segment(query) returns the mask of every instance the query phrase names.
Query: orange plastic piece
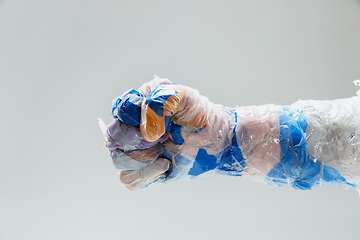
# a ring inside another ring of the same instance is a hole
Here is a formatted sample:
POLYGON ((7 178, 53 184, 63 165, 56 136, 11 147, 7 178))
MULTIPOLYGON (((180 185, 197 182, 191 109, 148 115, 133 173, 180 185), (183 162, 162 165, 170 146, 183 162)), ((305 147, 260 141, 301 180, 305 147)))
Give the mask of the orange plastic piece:
POLYGON ((143 102, 142 106, 141 121, 140 129, 143 136, 147 141, 151 142, 155 141, 161 137, 165 133, 166 129, 165 122, 165 116, 171 116, 176 113, 178 107, 181 101, 182 97, 182 93, 178 91, 178 93, 168 98, 164 105, 164 113, 162 117, 158 115, 150 108, 143 102))

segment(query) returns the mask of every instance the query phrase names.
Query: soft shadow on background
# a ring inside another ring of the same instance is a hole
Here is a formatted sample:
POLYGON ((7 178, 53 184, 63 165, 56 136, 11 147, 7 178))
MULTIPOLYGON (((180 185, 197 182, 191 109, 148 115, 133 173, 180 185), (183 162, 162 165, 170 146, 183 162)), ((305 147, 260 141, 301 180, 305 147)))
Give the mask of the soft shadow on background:
POLYGON ((112 98, 131 88, 137 88, 143 83, 151 80, 154 74, 197 89, 212 101, 227 106, 273 103, 285 105, 301 99, 332 99, 350 97, 358 90, 351 81, 360 78, 360 3, 354 0, 334 1, 307 0, 301 1, 276 0, 270 1, 111 1, 90 1, 2 0, 0 4, 0 133, 0 239, 158 239, 275 239, 279 240, 322 239, 360 239, 360 198, 356 190, 339 187, 316 188, 310 191, 296 191, 289 187, 277 188, 234 177, 218 176, 164 185, 151 185, 148 189, 131 192, 121 186, 97 125, 98 116, 109 123, 112 98))

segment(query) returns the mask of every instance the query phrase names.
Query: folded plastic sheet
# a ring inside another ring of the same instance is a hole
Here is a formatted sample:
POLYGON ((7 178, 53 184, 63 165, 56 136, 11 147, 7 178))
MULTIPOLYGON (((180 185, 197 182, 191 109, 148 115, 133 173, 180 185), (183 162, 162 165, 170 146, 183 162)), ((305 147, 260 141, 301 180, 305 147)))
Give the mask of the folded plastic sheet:
POLYGON ((120 180, 124 186, 132 190, 145 187, 154 182, 166 183, 203 176, 211 176, 217 173, 232 176, 240 176, 275 186, 291 186, 296 189, 305 190, 320 186, 338 186, 357 187, 360 181, 360 97, 329 101, 299 101, 289 106, 266 105, 229 108, 213 103, 193 89, 155 76, 153 81, 146 83, 137 90, 133 89, 114 99, 112 113, 114 120, 107 126, 100 120, 100 124, 105 140, 105 146, 109 148, 111 157, 119 173, 120 180))

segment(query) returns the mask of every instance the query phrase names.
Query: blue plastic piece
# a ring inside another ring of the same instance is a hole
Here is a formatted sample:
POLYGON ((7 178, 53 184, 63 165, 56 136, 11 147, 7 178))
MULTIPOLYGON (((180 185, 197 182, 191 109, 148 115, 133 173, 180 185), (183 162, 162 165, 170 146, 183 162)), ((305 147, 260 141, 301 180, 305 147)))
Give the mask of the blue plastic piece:
POLYGON ((138 127, 140 124, 141 108, 141 104, 144 98, 144 96, 139 92, 136 90, 132 89, 127 92, 122 95, 123 96, 118 97, 113 100, 112 114, 114 118, 118 118, 119 119, 123 122, 130 125, 138 127))
POLYGON ((240 148, 234 145, 233 143, 233 145, 227 148, 224 152, 221 158, 220 163, 217 171, 224 175, 239 176, 241 176, 244 168, 246 164, 246 162, 242 155, 240 148))
MULTIPOLYGON (((221 158, 220 163, 218 170, 220 173, 225 175, 240 176, 242 175, 242 172, 246 164, 246 161, 242 154, 241 150, 237 142, 236 134, 236 130, 237 126, 236 124, 233 131, 232 144, 226 148, 223 153, 221 158)), ((237 123, 237 115, 235 110, 235 123, 237 123)))
POLYGON ((201 148, 200 148, 198 152, 192 167, 189 172, 189 175, 196 176, 197 176, 204 173, 214 169, 218 166, 217 161, 216 156, 207 154, 206 150, 201 148))
POLYGON ((265 178, 265 182, 270 185, 285 186, 291 184, 293 188, 303 190, 309 190, 313 187, 322 185, 326 186, 331 185, 343 185, 351 187, 356 187, 352 184, 346 182, 345 178, 341 176, 339 172, 332 168, 318 161, 312 157, 308 156, 308 148, 305 140, 305 136, 307 125, 307 120, 301 111, 293 111, 286 107, 284 107, 280 112, 279 118, 280 130, 281 162, 271 170, 265 178))
POLYGON ((154 90, 146 97, 145 104, 155 112, 158 116, 163 117, 164 111, 164 105, 168 98, 178 93, 178 92, 170 88, 165 88, 159 87, 154 90))
POLYGON ((166 131, 168 131, 170 134, 173 141, 176 145, 182 145, 184 142, 184 140, 182 136, 181 135, 181 125, 175 124, 172 122, 168 121, 166 131))

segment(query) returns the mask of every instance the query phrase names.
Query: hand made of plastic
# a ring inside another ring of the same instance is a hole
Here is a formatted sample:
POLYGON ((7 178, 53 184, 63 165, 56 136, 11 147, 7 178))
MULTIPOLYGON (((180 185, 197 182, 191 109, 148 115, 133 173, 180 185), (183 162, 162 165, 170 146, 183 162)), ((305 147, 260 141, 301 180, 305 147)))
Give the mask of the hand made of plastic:
POLYGON ((153 81, 146 83, 137 90, 131 89, 113 101, 112 113, 114 120, 107 126, 100 120, 100 124, 106 143, 115 166, 119 171, 119 178, 123 185, 132 190, 144 187, 153 182, 165 183, 202 176, 208 176, 218 173, 226 175, 247 177, 270 185, 279 186, 291 185, 296 189, 310 189, 315 186, 343 185, 356 188, 360 181, 360 96, 350 98, 330 101, 299 101, 289 106, 269 105, 228 108, 211 102, 192 88, 172 83, 168 80, 155 76, 153 81))

